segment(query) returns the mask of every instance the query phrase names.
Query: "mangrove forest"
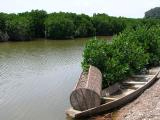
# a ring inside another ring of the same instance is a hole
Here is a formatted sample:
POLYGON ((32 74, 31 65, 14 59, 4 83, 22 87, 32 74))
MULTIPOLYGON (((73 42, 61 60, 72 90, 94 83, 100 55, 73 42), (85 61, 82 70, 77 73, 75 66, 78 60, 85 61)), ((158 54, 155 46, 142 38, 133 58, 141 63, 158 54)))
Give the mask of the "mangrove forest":
POLYGON ((160 24, 160 20, 158 19, 160 8, 155 8, 146 12, 144 18, 135 19, 131 18, 120 17, 116 17, 110 16, 106 14, 93 14, 93 16, 89 16, 84 14, 68 13, 63 12, 55 13, 57 12, 51 13, 47 13, 46 11, 42 10, 33 10, 29 12, 26 12, 15 14, 0 13, 0 40, 3 41, 19 41, 30 40, 38 38, 57 39, 70 39, 83 37, 100 36, 111 36, 117 34, 117 35, 121 32, 128 28, 132 28, 135 29, 138 27, 142 26, 146 26, 150 27, 155 25, 160 24))

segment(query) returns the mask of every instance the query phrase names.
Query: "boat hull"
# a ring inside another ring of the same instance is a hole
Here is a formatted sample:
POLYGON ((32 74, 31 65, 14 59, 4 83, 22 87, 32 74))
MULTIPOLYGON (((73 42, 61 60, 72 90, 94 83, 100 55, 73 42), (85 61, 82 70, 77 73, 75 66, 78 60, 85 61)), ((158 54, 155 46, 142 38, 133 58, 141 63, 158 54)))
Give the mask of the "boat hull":
POLYGON ((157 77, 160 71, 159 72, 159 68, 155 73, 155 74, 151 76, 146 84, 139 88, 133 92, 129 94, 114 101, 108 102, 101 105, 97 107, 93 108, 83 111, 77 111, 72 108, 71 108, 68 110, 66 112, 67 115, 73 118, 82 118, 89 117, 94 115, 99 114, 103 112, 106 112, 110 110, 114 109, 118 107, 120 107, 130 102, 136 98, 140 95, 149 87, 157 80, 157 77))

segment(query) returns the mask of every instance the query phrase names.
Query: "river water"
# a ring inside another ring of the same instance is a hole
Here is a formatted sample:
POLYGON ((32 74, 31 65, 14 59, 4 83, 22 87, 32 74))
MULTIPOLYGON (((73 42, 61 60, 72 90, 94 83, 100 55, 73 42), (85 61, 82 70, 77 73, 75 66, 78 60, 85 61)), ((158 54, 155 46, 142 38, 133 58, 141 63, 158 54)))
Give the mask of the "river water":
POLYGON ((69 40, 38 40, 26 42, 10 42, 0 43, 0 120, 66 120, 65 110, 70 106, 69 100, 69 96, 80 75, 81 71, 81 67, 82 55, 83 47, 88 38, 83 39, 69 40))

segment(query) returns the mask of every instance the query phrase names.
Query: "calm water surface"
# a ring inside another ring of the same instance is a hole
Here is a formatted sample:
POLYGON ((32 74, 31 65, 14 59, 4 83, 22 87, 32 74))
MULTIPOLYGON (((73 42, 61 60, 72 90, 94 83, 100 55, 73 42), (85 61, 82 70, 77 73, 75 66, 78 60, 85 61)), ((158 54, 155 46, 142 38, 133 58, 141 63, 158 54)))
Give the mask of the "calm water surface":
POLYGON ((65 110, 70 106, 69 99, 69 95, 74 86, 78 79, 81 72, 81 64, 83 47, 87 39, 71 40, 63 40, 57 41, 53 40, 39 40, 27 42, 12 42, 0 43, 0 120, 66 120, 65 110))

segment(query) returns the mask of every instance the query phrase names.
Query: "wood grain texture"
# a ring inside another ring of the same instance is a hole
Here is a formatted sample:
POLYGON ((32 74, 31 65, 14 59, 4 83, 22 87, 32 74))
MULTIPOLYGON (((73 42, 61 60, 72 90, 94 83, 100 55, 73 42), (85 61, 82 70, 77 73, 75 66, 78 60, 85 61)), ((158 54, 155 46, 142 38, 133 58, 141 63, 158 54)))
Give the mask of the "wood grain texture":
POLYGON ((101 93, 102 87, 101 89, 102 79, 102 75, 99 69, 93 66, 90 66, 88 74, 84 73, 82 73, 78 82, 75 88, 72 92, 70 96, 70 102, 72 106, 75 110, 79 110, 81 111, 89 109, 95 107, 99 106, 101 102, 101 93))

